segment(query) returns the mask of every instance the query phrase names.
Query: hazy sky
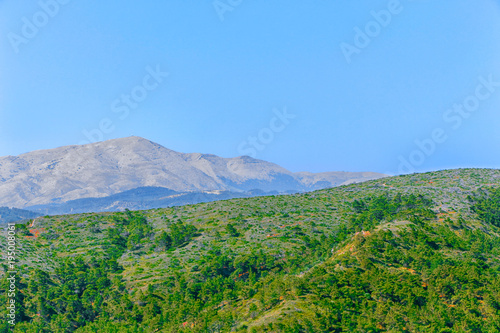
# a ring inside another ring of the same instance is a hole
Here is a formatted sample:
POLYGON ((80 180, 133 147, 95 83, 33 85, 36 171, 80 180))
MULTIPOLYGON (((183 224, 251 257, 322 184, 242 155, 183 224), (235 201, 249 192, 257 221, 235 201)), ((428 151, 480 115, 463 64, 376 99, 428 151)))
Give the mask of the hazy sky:
POLYGON ((0 0, 0 155, 15 155, 33 150, 134 135, 149 139, 176 151, 209 153, 230 157, 246 154, 277 163, 293 171, 373 171, 395 173, 462 167, 500 167, 500 2, 495 0, 307 1, 274 0, 166 1, 0 0))

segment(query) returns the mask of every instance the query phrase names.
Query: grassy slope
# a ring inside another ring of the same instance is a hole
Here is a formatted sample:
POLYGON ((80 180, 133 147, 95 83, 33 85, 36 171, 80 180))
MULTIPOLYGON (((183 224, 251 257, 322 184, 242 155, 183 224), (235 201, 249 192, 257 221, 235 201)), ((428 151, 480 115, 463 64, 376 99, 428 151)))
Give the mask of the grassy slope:
MULTIPOLYGON (((350 203, 355 199, 386 193, 423 194, 435 202, 433 209, 438 215, 431 225, 444 225, 455 231, 453 226, 461 218, 467 221, 467 228, 481 230, 495 236, 497 231, 479 221, 470 210, 466 199, 469 194, 481 188, 500 186, 500 170, 462 169, 387 178, 299 195, 277 196, 238 199, 163 209, 144 211, 144 215, 153 226, 155 233, 167 229, 171 223, 179 221, 196 226, 201 232, 186 245, 166 252, 156 252, 152 237, 139 248, 125 253, 119 260, 125 269, 122 275, 129 291, 144 290, 149 284, 160 285, 175 273, 196 274, 197 268, 205 265, 204 258, 209 251, 219 248, 224 252, 243 254, 259 249, 274 256, 277 261, 296 261, 297 265, 288 272, 290 276, 307 278, 310 271, 320 269, 342 269, 341 261, 347 256, 353 257, 363 246, 360 238, 370 238, 368 234, 354 235, 327 253, 314 253, 307 249, 301 236, 305 234, 316 239, 330 235, 353 214, 350 203), (229 223, 234 224, 241 237, 231 237, 224 227, 229 223)), ((33 267, 50 270, 58 264, 58 258, 78 255, 93 256, 101 252, 106 241, 106 229, 114 227, 113 216, 122 216, 122 213, 94 213, 36 218, 33 228, 41 232, 38 238, 20 237, 21 251, 18 264, 23 274, 28 274, 33 267), (90 226, 92 221, 102 232, 92 232, 90 226)), ((239 313, 242 323, 249 327, 260 327, 299 312, 312 311, 314 302, 309 296, 296 293, 285 297, 281 294, 279 303, 268 307, 259 306, 258 312, 249 310, 251 304, 258 304, 256 297, 229 301, 220 305, 220 312, 239 313)), ((397 234, 411 223, 407 221, 394 221, 378 226, 376 231, 391 230, 397 234)), ((394 270, 405 270, 405 267, 385 267, 394 270)), ((6 244, 3 234, 0 239, 1 245, 6 244)), ((446 256, 457 256, 456 252, 451 251, 446 256)))

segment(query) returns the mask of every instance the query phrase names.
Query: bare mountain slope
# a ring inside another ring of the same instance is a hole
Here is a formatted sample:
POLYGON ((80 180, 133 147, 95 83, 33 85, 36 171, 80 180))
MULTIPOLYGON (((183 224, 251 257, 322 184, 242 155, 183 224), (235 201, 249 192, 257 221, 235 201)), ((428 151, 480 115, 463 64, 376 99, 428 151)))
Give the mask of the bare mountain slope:
POLYGON ((213 155, 195 153, 191 154, 179 153, 140 137, 130 137, 91 144, 36 151, 16 156, 0 157, 0 205, 20 208, 38 205, 63 203, 72 200, 87 198, 100 198, 141 187, 163 187, 179 192, 203 192, 217 190, 221 191, 244 192, 254 189, 266 191, 295 192, 335 186, 345 183, 383 177, 385 175, 374 173, 293 173, 275 164, 245 156, 233 158, 223 158, 213 155))

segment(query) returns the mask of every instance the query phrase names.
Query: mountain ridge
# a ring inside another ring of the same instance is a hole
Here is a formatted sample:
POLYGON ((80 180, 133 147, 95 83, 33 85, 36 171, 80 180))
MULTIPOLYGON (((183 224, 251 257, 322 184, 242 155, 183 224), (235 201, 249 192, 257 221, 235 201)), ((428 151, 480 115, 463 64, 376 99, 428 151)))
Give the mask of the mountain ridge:
POLYGON ((216 191, 245 192, 252 190, 261 190, 265 192, 302 192, 383 177, 384 175, 376 173, 321 173, 315 174, 306 172, 294 173, 273 163, 244 156, 225 158, 210 154, 176 152, 159 144, 140 137, 133 136, 83 145, 74 145, 34 151, 15 156, 0 157, 0 204, 8 207, 25 208, 38 205, 61 204, 73 200, 88 198, 101 198, 137 188, 146 187, 163 187, 178 192, 197 192, 216 191))

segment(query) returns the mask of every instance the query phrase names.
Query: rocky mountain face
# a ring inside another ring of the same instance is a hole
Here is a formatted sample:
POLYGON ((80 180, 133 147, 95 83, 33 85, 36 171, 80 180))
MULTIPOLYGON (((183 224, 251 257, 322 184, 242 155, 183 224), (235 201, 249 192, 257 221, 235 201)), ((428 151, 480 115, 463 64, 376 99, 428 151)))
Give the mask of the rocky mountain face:
MULTIPOLYGON (((158 144, 139 137, 130 137, 83 145, 67 146, 54 149, 36 151, 16 156, 0 157, 0 205, 19 208, 25 208, 48 213, 56 207, 58 213, 73 212, 82 199, 93 199, 85 201, 85 211, 100 210, 116 210, 124 207, 121 203, 124 197, 128 198, 130 209, 138 208, 137 203, 142 201, 142 206, 153 209, 146 202, 156 201, 155 205, 170 205, 169 200, 158 200, 151 188, 160 188, 171 191, 170 195, 174 198, 188 194, 190 199, 184 203, 194 203, 193 195, 203 193, 201 201, 209 201, 233 197, 251 196, 256 194, 303 192, 384 177, 385 175, 371 172, 355 173, 344 172, 310 173, 305 172, 293 173, 275 164, 245 156, 230 158, 224 158, 209 154, 189 153, 180 153, 166 148, 158 144), (131 193, 118 194, 132 190, 133 195, 130 200, 131 193)), ((182 200, 176 199, 174 204, 183 204, 182 200)), ((170 197, 163 192, 161 198, 170 197)))

